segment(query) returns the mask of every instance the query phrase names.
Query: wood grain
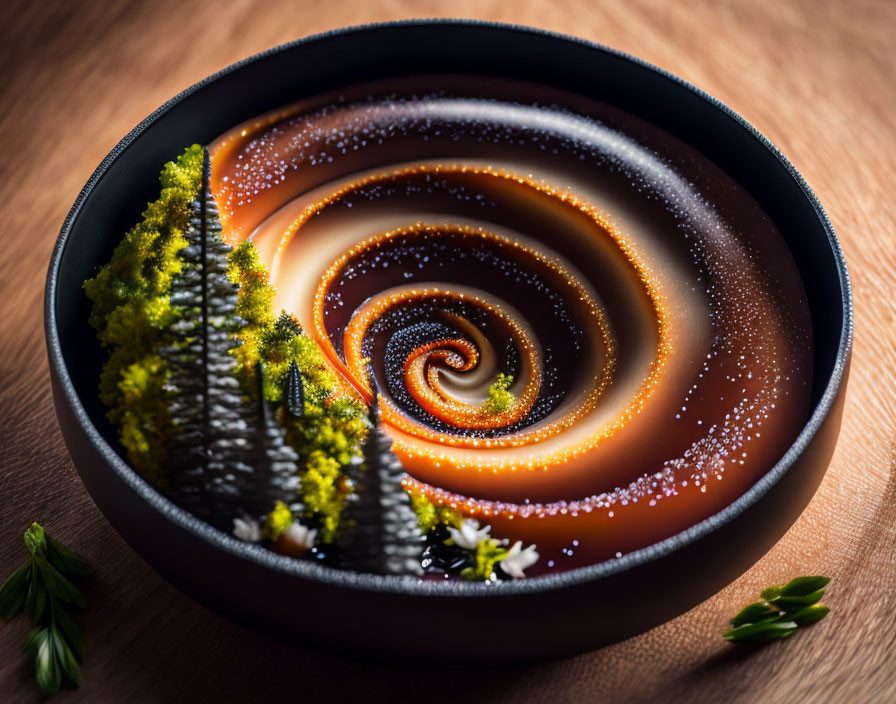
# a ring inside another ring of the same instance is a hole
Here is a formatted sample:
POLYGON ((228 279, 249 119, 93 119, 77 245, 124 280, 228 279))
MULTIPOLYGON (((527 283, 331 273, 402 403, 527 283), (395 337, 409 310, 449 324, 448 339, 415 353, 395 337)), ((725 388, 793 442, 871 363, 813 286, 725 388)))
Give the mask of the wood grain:
MULTIPOLYGON (((896 4, 889 0, 726 0, 598 2, 594 0, 456 0, 452 4, 412 0, 254 2, 221 0, 88 3, 7 1, 0 10, 0 211, 4 241, 0 259, 0 571, 4 577, 22 557, 21 531, 36 519, 99 565, 85 619, 89 651, 82 690, 61 696, 86 701, 360 701, 379 698, 443 701, 879 702, 896 700, 896 384, 894 273, 896 269, 896 143, 892 122, 896 109, 896 4), (342 25, 418 16, 463 16, 530 24, 582 36, 639 55, 701 86, 744 115, 788 155, 819 195, 843 243, 855 290, 857 320, 854 359, 841 440, 827 477, 801 520, 760 563, 722 592, 685 615, 638 638, 581 657, 528 668, 457 673, 399 669, 331 659, 276 642, 234 626, 187 599, 150 570, 109 527, 80 484, 58 433, 49 392, 41 313, 44 274, 57 231, 80 188, 106 152, 138 121, 181 89, 229 63, 290 39, 342 25), (718 636, 727 616, 764 586, 803 573, 829 574, 831 616, 814 629, 751 655, 729 648, 718 636)), ((0 628, 0 702, 37 701, 36 689, 17 652, 28 627, 20 620, 0 628)))

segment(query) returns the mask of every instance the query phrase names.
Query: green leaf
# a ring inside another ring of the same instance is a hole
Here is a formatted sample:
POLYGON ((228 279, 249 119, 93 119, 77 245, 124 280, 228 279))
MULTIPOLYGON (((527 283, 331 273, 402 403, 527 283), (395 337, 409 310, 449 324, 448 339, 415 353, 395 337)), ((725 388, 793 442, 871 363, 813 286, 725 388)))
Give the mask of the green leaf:
POLYGON ((0 616, 4 621, 8 621, 18 614, 22 607, 26 598, 31 574, 31 558, 29 558, 15 571, 8 578, 0 588, 0 616))
POLYGON ((61 664, 65 649, 64 641, 54 623, 51 622, 49 629, 48 639, 51 645, 53 656, 56 660, 57 664, 61 664))
POLYGON ((764 620, 771 616, 777 616, 781 611, 764 601, 758 601, 750 604, 745 607, 736 615, 732 618, 730 622, 733 627, 737 627, 746 624, 756 623, 764 620))
POLYGON ((29 551, 33 555, 39 552, 43 553, 46 548, 46 538, 44 530, 39 524, 35 522, 26 531, 24 535, 24 540, 29 551))
POLYGON ((80 687, 81 681, 80 670, 75 657, 69 647, 63 643, 63 655, 60 663, 62 671, 70 683, 75 687, 80 687))
POLYGON ((52 696, 58 692, 61 685, 62 673, 55 656, 55 645, 52 639, 52 634, 48 629, 44 629, 38 637, 37 650, 35 661, 35 671, 37 683, 40 690, 45 696, 52 696))
POLYGON ((48 629, 44 628, 32 630, 26 638, 25 644, 28 645, 32 655, 36 657, 40 647, 45 641, 48 635, 48 629))
POLYGON ((27 636, 22 647, 22 653, 32 659, 36 654, 38 646, 38 637, 41 632, 41 629, 32 629, 27 636))
POLYGON ((39 625, 46 609, 47 601, 47 593, 45 585, 38 575, 38 569, 33 561, 31 563, 31 578, 25 602, 25 611, 30 621, 35 625, 39 625))
POLYGON ((798 608, 811 605, 819 601, 825 593, 825 589, 821 588, 816 591, 800 596, 781 596, 769 601, 773 604, 780 607, 784 610, 794 610, 794 607, 798 608))
POLYGON ((46 559, 39 555, 35 555, 33 559, 39 570, 50 593, 55 597, 61 601, 72 604, 82 609, 87 607, 86 600, 81 592, 63 575, 50 564, 46 559))
POLYGON ((55 624, 50 626, 50 633, 49 638, 53 646, 53 650, 57 668, 74 686, 79 687, 81 681, 79 668, 71 651, 66 644, 62 634, 55 628, 55 624))
POLYGON ((94 571, 86 559, 72 551, 48 534, 46 536, 49 559, 59 571, 71 577, 79 577, 89 575, 94 571))
POLYGON ((75 622, 65 609, 60 608, 55 611, 54 617, 56 626, 59 632, 65 639, 68 645, 78 662, 84 662, 86 653, 83 630, 79 624, 75 622))
POLYGON ((760 594, 761 598, 767 601, 771 601, 779 596, 783 590, 783 586, 773 586, 763 590, 760 594))
POLYGON ((798 596, 804 596, 822 589, 830 582, 830 578, 822 576, 806 576, 793 579, 781 589, 781 596, 791 597, 798 596))
POLYGON ((722 637, 730 642, 757 645, 762 645, 791 635, 797 629, 798 624, 792 621, 777 621, 772 620, 765 622, 745 625, 726 631, 722 637))
POLYGON ((52 696, 58 692, 64 680, 76 687, 80 687, 81 677, 78 662, 83 662, 85 656, 84 633, 68 612, 68 605, 86 608, 86 599, 70 578, 82 577, 93 572, 87 561, 48 535, 39 524, 33 523, 23 537, 31 556, 0 587, 0 616, 9 621, 23 608, 36 628, 27 635, 22 646, 23 655, 34 661, 35 675, 40 691, 46 696, 52 696), (48 622, 49 627, 39 627, 48 622))
POLYGON ((27 595, 27 586, 24 591, 11 594, 0 605, 0 617, 5 621, 9 621, 21 612, 27 595))
POLYGON ((825 604, 814 604, 787 615, 789 619, 796 623, 801 627, 809 626, 815 624, 827 615, 830 609, 825 604))

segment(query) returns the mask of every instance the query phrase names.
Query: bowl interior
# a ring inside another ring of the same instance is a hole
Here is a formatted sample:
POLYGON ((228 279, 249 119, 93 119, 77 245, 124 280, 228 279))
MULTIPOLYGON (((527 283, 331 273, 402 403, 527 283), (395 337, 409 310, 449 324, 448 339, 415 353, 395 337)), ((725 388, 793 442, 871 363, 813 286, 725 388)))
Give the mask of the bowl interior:
POLYGON ((278 48, 230 68, 193 87, 152 114, 107 157, 85 189, 65 225, 59 247, 55 296, 49 302, 65 370, 86 413, 112 448, 119 450, 115 430, 106 419, 96 391, 104 356, 87 321, 89 305, 81 283, 107 261, 120 236, 137 221, 146 203, 157 197, 159 168, 193 142, 207 143, 231 126, 271 109, 309 95, 368 80, 406 75, 411 65, 416 73, 461 73, 521 79, 570 90, 623 109, 666 130, 704 154, 743 186, 776 224, 792 252, 807 288, 815 345, 815 365, 812 394, 813 409, 820 403, 848 349, 851 316, 848 283, 842 257, 829 223, 809 190, 787 161, 740 118, 709 97, 677 79, 629 57, 582 42, 539 31, 477 23, 452 21, 399 23, 344 30, 278 48))

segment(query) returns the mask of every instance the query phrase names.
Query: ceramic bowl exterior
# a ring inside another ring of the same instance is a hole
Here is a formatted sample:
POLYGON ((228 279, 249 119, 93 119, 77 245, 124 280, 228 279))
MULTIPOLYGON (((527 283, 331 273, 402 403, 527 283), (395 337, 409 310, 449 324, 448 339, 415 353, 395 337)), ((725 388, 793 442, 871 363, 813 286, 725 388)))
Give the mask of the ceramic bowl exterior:
POLYGON ((828 465, 839 430, 852 337, 852 305, 847 270, 831 225, 806 183, 778 150, 733 111, 688 83, 632 57, 581 40, 527 28, 466 21, 424 20, 349 28, 307 38, 251 57, 193 86, 148 117, 115 147, 88 181, 63 226, 50 265, 46 287, 45 320, 53 396, 62 433, 85 487, 116 530, 159 573, 195 600, 240 623, 320 649, 379 659, 438 663, 532 660, 581 652, 635 635, 687 611, 744 572, 784 534, 812 498, 828 465), (81 284, 107 261, 117 241, 157 192, 157 169, 193 142, 208 142, 233 125, 278 106, 339 86, 405 74, 411 65, 415 73, 463 73, 523 79, 571 90, 608 103, 653 123, 699 150, 740 183, 757 201, 780 230, 805 281, 816 343, 811 416, 790 449, 746 494, 718 514, 669 539, 617 559, 568 572, 499 584, 427 582, 356 574, 282 557, 218 532, 172 504, 128 467, 96 393, 104 356, 87 321, 89 306, 81 284), (421 624, 439 622, 438 638, 419 638, 421 624))

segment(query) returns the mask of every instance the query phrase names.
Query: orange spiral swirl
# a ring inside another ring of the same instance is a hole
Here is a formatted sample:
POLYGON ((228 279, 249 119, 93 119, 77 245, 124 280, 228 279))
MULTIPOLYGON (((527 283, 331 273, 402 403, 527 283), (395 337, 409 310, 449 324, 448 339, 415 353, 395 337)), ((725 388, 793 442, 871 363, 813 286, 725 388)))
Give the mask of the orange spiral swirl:
POLYGON ((546 561, 534 571, 577 566, 621 554, 677 533, 734 500, 783 453, 806 414, 810 373, 807 313, 800 302, 801 283, 749 198, 726 180, 717 195, 768 238, 738 232, 682 172, 691 162, 720 180, 712 165, 681 145, 675 168, 645 144, 675 145, 673 139, 632 123, 641 140, 563 106, 565 96, 552 93, 549 103, 526 104, 520 96, 545 89, 495 83, 495 100, 364 86, 288 107, 232 129, 213 145, 213 187, 232 241, 253 236, 278 288, 276 303, 296 314, 350 394, 371 401, 370 368, 377 383, 384 423, 407 472, 406 489, 492 524, 494 535, 537 543, 546 561), (496 410, 487 404, 498 375, 510 378, 507 402, 496 410))

